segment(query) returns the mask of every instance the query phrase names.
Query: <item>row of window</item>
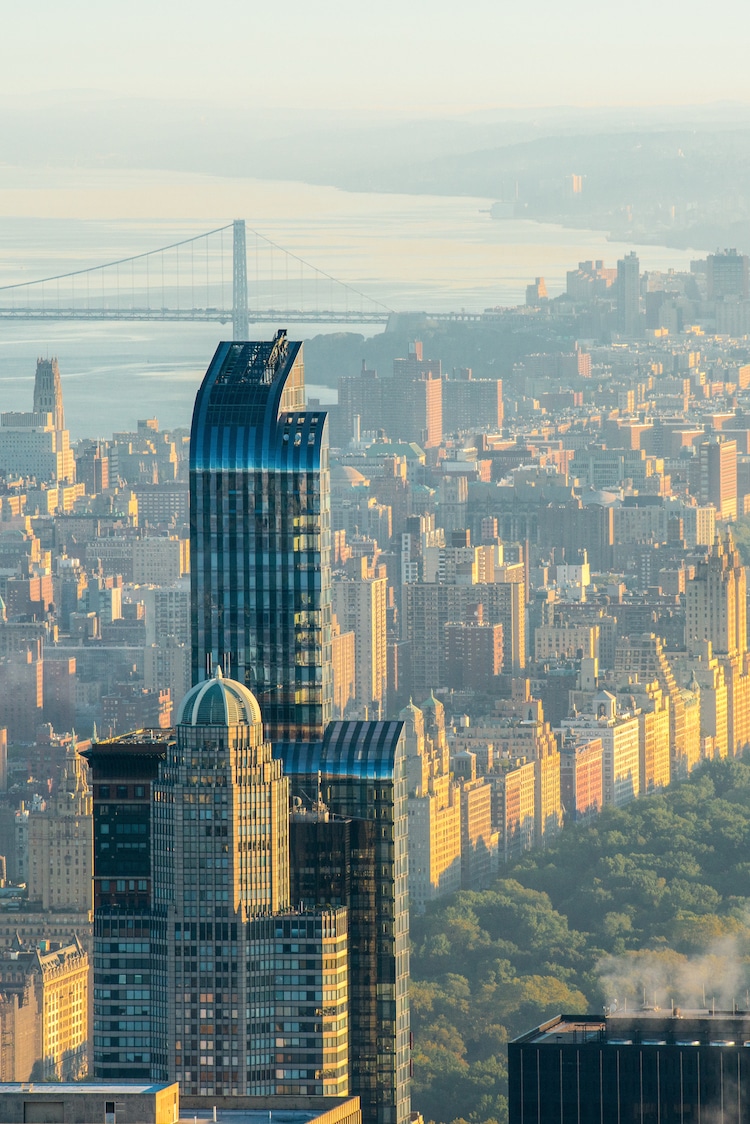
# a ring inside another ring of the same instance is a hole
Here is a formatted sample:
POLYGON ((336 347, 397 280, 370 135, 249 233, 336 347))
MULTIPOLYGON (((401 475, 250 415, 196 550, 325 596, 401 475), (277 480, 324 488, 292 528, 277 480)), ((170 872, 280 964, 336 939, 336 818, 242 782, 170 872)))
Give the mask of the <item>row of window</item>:
POLYGON ((108 893, 112 891, 121 892, 137 890, 142 892, 148 890, 148 881, 145 879, 118 879, 114 880, 106 879, 99 880, 99 887, 102 893, 108 893))
MULTIPOLYGON (((131 794, 129 785, 119 785, 113 786, 101 784, 98 787, 98 799, 111 799, 112 788, 116 789, 114 794, 117 799, 128 799, 131 794)), ((136 785, 132 787, 132 797, 135 799, 145 798, 146 793, 146 789, 144 785, 136 785)))

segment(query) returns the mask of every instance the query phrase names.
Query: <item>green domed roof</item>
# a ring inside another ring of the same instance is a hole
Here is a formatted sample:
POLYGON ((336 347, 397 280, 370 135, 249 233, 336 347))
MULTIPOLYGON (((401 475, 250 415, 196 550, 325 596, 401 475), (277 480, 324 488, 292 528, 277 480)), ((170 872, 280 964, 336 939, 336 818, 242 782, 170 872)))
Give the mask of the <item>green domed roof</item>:
POLYGON ((225 726, 252 725, 262 722, 262 714, 257 700, 250 690, 236 680, 224 678, 221 669, 217 667, 213 678, 193 687, 184 698, 179 708, 177 719, 177 725, 204 726, 225 726))

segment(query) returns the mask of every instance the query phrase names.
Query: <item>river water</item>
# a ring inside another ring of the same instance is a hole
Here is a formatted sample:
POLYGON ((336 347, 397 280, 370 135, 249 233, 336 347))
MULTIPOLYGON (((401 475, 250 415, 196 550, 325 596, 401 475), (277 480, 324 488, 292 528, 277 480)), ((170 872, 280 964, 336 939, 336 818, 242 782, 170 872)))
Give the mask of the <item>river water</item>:
MULTIPOLYGON (((610 242, 603 233, 520 220, 492 221, 487 212, 492 199, 352 193, 300 183, 218 178, 174 173, 0 168, 0 286, 47 277, 158 248, 243 217, 248 221, 249 284, 253 301, 255 230, 320 269, 396 310, 471 310, 522 303, 528 282, 544 275, 551 297, 565 289, 565 273, 581 260, 603 258, 609 265, 634 248, 644 269, 685 268, 694 252, 610 242)), ((230 332, 219 324, 19 323, 0 325, 0 411, 30 409, 36 357, 58 355, 62 374, 67 424, 74 438, 133 428, 138 417, 157 416, 163 427, 189 424, 194 394, 217 342, 230 332)), ((319 328, 284 323, 293 339, 341 327, 319 328)), ((272 333, 271 325, 251 330, 262 337, 272 333)), ((346 327, 368 333, 381 329, 346 327)))

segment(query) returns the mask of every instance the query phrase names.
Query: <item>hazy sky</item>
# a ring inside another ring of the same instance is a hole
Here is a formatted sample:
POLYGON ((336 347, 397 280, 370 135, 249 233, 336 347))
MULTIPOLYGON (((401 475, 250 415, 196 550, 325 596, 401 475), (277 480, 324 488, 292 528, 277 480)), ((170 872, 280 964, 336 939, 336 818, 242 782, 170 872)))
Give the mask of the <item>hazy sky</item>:
POLYGON ((750 72, 746 58, 750 24, 748 0, 635 0, 463 0, 212 0, 36 0, 25 4, 5 0, 0 41, 0 94, 28 94, 41 91, 93 89, 127 96, 243 100, 254 106, 412 112, 461 112, 498 106, 665 104, 703 103, 727 99, 750 102, 750 72))

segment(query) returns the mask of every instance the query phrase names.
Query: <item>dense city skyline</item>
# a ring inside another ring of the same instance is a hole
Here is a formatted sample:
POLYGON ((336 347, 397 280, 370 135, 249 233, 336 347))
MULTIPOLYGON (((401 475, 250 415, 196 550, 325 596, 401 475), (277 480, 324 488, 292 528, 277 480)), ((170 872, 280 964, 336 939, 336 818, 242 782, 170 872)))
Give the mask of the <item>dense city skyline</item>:
MULTIPOLYGON (((326 347, 338 395, 327 408, 305 390, 305 346, 279 329, 271 340, 222 342, 208 366, 189 427, 164 429, 156 417, 140 417, 136 429, 72 442, 66 424, 64 362, 39 357, 25 409, 0 414, 0 673, 10 689, 0 695, 0 842, 12 908, 0 909, 0 931, 23 959, 12 978, 34 1002, 35 1045, 0 1063, 0 1077, 71 1071, 104 1080, 178 1081, 183 1096, 359 1096, 363 1124, 404 1124, 413 1106, 435 1105, 441 1066, 458 1046, 432 1042, 447 1026, 427 1018, 423 977, 410 1014, 409 933, 423 934, 445 902, 489 901, 515 872, 615 816, 699 784, 708 768, 737 765, 750 746, 750 661, 745 560, 750 534, 750 258, 732 248, 691 259, 687 270, 643 270, 637 253, 570 264, 563 293, 550 297, 543 276, 529 278, 521 306, 492 308, 465 323, 394 320, 365 346, 360 336, 332 336, 326 347), (78 980, 69 1051, 40 1058, 56 979, 78 980)), ((566 983, 550 976, 524 1010, 527 1027, 546 1018, 566 983)), ((492 1111, 463 1096, 480 1121, 503 1118, 507 1092, 498 1069, 492 1111)), ((507 1036, 500 1035, 488 1059, 469 1039, 466 1065, 502 1064, 507 1036)), ((450 930, 412 948, 420 973, 448 939, 450 930)), ((640 936, 612 909, 607 924, 637 950, 640 936)), ((519 1089, 515 1043, 509 1054, 511 1113, 519 1089)), ((0 1001, 0 1018, 22 1031, 16 1005, 0 1001)), ((457 976, 434 959, 441 989, 457 976)), ((584 993, 569 991, 570 1003, 586 1012, 584 993)))

